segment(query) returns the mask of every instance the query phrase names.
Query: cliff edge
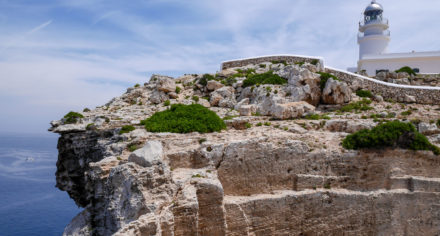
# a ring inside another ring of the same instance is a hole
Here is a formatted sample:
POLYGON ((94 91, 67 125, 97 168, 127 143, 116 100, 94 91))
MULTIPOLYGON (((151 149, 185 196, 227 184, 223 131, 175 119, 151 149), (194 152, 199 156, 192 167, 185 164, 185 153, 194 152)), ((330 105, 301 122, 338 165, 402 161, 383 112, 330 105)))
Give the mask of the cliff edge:
POLYGON ((71 221, 63 235, 300 235, 440 235, 440 158, 431 151, 419 151, 403 149, 396 146, 351 150, 344 149, 341 143, 348 135, 394 120, 410 123, 434 145, 440 144, 440 130, 437 125, 440 116, 438 103, 424 100, 420 103, 410 95, 400 94, 401 101, 385 99, 390 94, 377 94, 370 84, 357 80, 350 81, 324 68, 322 60, 311 58, 297 58, 293 61, 261 59, 258 63, 232 64, 216 74, 187 75, 177 78, 155 75, 147 83, 129 88, 126 93, 95 109, 70 113, 60 120, 52 121, 50 131, 59 133, 56 186, 67 193, 84 210, 71 221), (199 104, 214 112, 223 119, 227 128, 218 132, 198 133, 149 132, 145 126, 145 120, 154 114, 169 109, 174 104, 199 104))

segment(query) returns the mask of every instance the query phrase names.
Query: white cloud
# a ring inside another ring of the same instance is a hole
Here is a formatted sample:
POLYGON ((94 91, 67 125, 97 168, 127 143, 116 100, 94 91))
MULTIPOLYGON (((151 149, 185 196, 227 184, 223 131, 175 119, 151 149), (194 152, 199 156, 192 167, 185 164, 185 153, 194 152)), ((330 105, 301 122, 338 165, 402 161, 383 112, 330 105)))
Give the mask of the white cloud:
MULTIPOLYGON (((358 50, 356 42, 357 26, 362 11, 369 1, 276 0, 272 1, 254 0, 185 1, 169 0, 132 1, 128 2, 93 0, 81 0, 71 1, 59 0, 52 3, 37 3, 27 6, 8 1, 0 7, 4 9, 0 18, 0 90, 1 96, 0 108, 5 115, 0 120, 0 131, 9 130, 13 127, 46 129, 48 120, 57 118, 67 111, 103 104, 112 97, 124 92, 127 85, 145 82, 152 73, 163 73, 175 76, 184 73, 215 72, 222 60, 278 53, 323 56, 327 64, 342 69, 356 64, 358 50), (33 113, 35 123, 24 125, 26 111, 33 113), (34 22, 44 22, 36 27, 34 22)), ((440 7, 440 1, 421 0, 416 4, 409 0, 389 0, 384 2, 385 14, 390 19, 392 40, 389 51, 430 50, 440 50, 440 43, 437 39, 440 34, 440 29, 432 24, 437 20, 437 11, 440 7)))

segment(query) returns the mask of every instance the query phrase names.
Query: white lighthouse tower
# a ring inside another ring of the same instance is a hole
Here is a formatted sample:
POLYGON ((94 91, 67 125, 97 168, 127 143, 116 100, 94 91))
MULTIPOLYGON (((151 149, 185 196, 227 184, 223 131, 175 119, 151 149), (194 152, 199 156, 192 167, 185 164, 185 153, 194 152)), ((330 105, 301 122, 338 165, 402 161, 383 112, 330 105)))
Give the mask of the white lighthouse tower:
POLYGON ((364 12, 364 18, 360 21, 359 26, 358 42, 359 46, 359 59, 362 60, 365 55, 377 55, 386 53, 388 44, 390 40, 390 32, 388 29, 389 27, 387 19, 383 17, 383 9, 382 5, 373 0, 367 7, 364 12))

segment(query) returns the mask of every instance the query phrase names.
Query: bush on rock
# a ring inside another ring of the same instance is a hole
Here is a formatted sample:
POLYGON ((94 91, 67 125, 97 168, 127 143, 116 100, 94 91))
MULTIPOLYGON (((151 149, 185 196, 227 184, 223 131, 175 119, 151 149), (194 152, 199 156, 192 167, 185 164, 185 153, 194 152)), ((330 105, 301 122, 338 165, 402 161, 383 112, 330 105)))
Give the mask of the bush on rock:
POLYGON ((247 87, 252 86, 258 84, 276 84, 280 85, 288 83, 287 82, 287 80, 283 78, 278 75, 273 73, 273 71, 269 71, 261 74, 248 74, 246 79, 243 82, 243 87, 247 87))
POLYGON ((430 143, 426 137, 418 132, 413 124, 399 121, 396 120, 378 125, 374 128, 361 130, 353 134, 349 135, 343 140, 342 145, 344 148, 349 149, 375 148, 388 147, 395 147, 397 146, 401 148, 415 150, 432 150, 436 155, 440 154, 440 149, 436 146, 430 143))
POLYGON ((84 118, 84 116, 82 114, 75 112, 72 111, 70 112, 64 116, 65 122, 63 123, 69 124, 73 124, 77 122, 79 118, 84 118))
POLYGON ((226 126, 222 119, 214 112, 198 104, 187 105, 179 104, 173 104, 170 109, 160 112, 155 113, 149 118, 141 122, 145 125, 146 130, 152 132, 161 132, 184 133, 197 132, 204 133, 220 131, 226 128, 226 126))

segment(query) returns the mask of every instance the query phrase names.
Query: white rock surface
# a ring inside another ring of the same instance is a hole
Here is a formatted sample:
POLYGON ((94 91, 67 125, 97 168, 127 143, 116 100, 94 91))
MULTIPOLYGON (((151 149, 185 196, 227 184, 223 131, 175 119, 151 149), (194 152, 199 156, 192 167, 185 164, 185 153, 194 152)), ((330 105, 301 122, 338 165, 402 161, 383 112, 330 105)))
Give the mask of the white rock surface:
POLYGON ((163 154, 163 150, 162 145, 159 141, 148 141, 144 146, 144 147, 135 151, 129 156, 128 160, 137 164, 143 167, 149 167, 160 162, 163 154))

